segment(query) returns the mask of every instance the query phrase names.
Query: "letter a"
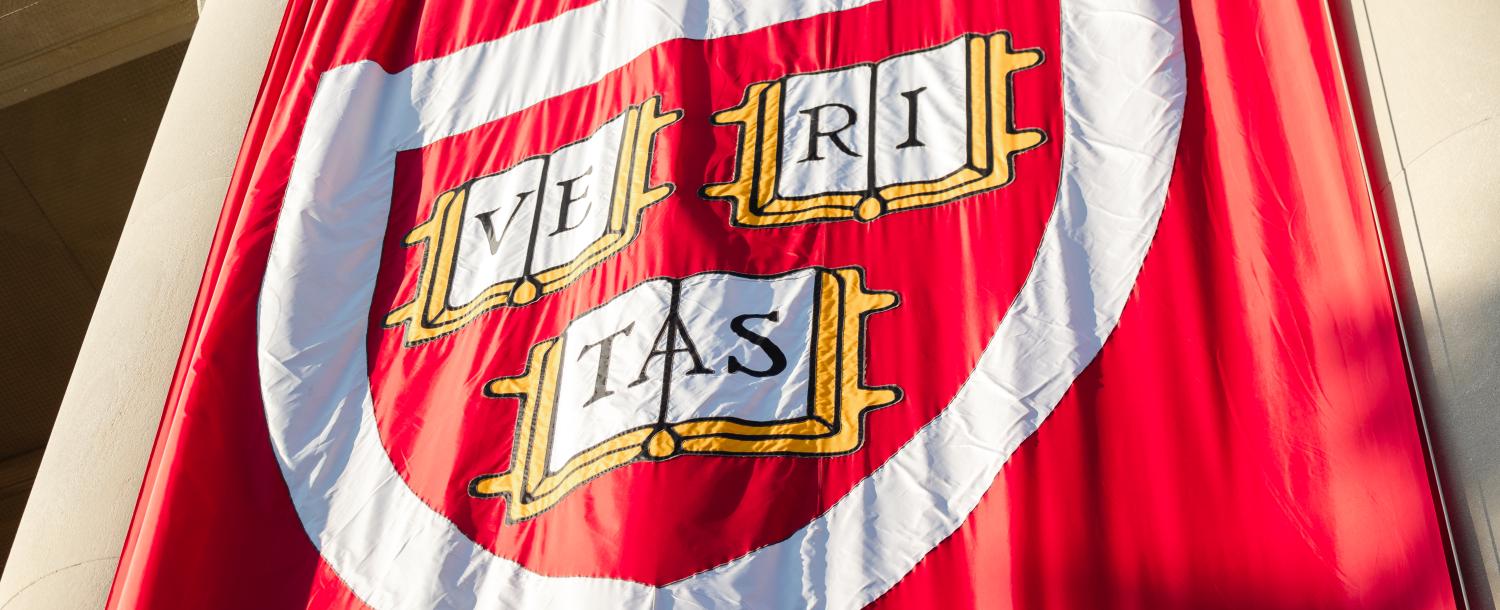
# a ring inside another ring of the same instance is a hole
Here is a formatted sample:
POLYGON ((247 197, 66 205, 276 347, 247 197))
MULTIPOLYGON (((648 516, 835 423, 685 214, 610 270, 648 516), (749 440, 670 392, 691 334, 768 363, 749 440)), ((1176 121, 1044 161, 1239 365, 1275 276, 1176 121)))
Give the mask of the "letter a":
POLYGON ((665 357, 663 370, 665 375, 670 375, 673 355, 680 352, 689 354, 695 365, 686 373, 690 375, 710 374, 715 371, 706 367, 683 323, 674 311, 660 329, 653 343, 653 348, 643 364, 638 378, 629 385, 633 387, 649 380, 649 366, 653 359, 659 356, 665 357), (685 347, 677 347, 679 337, 685 347))

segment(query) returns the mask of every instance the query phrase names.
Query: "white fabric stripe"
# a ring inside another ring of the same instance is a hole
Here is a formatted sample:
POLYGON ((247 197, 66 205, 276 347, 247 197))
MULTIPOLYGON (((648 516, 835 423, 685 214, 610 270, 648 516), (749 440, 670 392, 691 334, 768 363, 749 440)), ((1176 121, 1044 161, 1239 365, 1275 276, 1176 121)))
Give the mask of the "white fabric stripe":
POLYGON ((1065 132, 1059 193, 1030 275, 971 375, 946 410, 876 471, 824 514, 788 539, 662 590, 660 608, 859 608, 885 593, 968 517, 1014 450, 1037 429, 1099 350, 1117 322, 1156 230, 1175 156, 1187 84, 1177 4, 1169 0, 1061 0, 1065 132))
POLYGON ((850 607, 875 599, 963 521, 1016 445, 1035 429, 1113 328, 1153 233, 1170 171, 1185 88, 1175 3, 1159 0, 1063 0, 1064 89, 1067 121, 1061 190, 1035 269, 972 377, 948 411, 828 512, 787 540, 663 589, 613 579, 544 577, 486 551, 416 497, 397 474, 378 437, 365 370, 365 329, 390 200, 395 152, 456 134, 594 81, 658 43, 677 38, 713 38, 863 4, 872 0, 734 3, 705 0, 605 0, 522 31, 389 75, 369 61, 342 67, 323 75, 298 148, 258 305, 258 342, 262 392, 275 451, 303 525, 328 562, 358 596, 374 608, 700 607, 724 605, 850 607), (574 45, 590 46, 591 52, 567 57, 574 45), (588 35, 602 50, 578 41, 588 35), (542 60, 568 57, 564 65, 542 60))

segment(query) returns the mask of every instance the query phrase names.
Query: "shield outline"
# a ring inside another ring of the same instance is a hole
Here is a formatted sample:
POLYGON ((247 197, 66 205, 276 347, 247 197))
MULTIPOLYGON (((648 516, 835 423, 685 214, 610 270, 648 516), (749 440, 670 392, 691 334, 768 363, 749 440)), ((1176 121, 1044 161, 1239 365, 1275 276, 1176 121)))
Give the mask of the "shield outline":
POLYGON ((705 0, 656 0, 658 11, 631 10, 624 0, 602 0, 491 42, 477 44, 392 74, 370 60, 342 66, 322 74, 300 141, 274 235, 257 308, 257 351, 263 401, 274 451, 301 523, 321 555, 357 597, 374 608, 523 607, 712 607, 723 604, 778 605, 784 593, 811 607, 858 607, 887 591, 965 520, 1017 445, 1035 431, 1113 331, 1155 233, 1175 157, 1187 81, 1176 0, 1060 0, 1065 146, 1057 196, 1031 271, 971 375, 948 406, 888 460, 825 512, 788 538, 664 587, 608 578, 543 576, 476 544, 414 494, 396 471, 379 439, 365 366, 367 318, 390 201, 395 154, 463 132, 601 78, 650 48, 673 39, 712 39, 880 0, 827 0, 741 7, 705 0), (546 57, 574 31, 633 31, 639 35, 565 66, 517 59, 546 57), (482 100, 450 96, 435 86, 460 73, 496 97, 482 100), (939 470, 925 485, 895 474, 914 468, 939 470), (863 554, 874 545, 884 563, 829 561, 863 554), (552 78, 521 78, 525 71, 550 72, 552 78), (526 83, 550 90, 503 87, 501 83, 526 83))

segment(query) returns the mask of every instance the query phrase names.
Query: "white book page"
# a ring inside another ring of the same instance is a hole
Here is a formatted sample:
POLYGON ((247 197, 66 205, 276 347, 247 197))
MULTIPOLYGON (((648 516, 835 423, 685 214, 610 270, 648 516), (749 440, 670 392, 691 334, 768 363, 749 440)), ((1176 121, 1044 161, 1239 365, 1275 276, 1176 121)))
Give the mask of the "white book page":
POLYGON ((780 160, 777 190, 781 197, 802 197, 844 192, 864 192, 869 188, 871 111, 870 107, 872 67, 857 66, 830 72, 789 76, 786 80, 782 103, 780 160))
POLYGON ((574 320, 564 332, 551 446, 547 461, 549 471, 556 472, 577 454, 618 434, 637 427, 654 425, 659 419, 662 402, 663 357, 648 358, 658 331, 667 321, 672 291, 671 283, 666 280, 652 280, 638 286, 574 320))
POLYGON ((588 138, 560 149, 551 155, 547 170, 531 271, 536 272, 570 263, 607 231, 617 166, 620 162, 620 149, 624 120, 623 116, 609 121, 588 138))
POLYGON ((725 274, 706 274, 682 280, 677 311, 709 373, 689 374, 695 364, 685 352, 675 354, 668 394, 667 422, 674 423, 700 418, 727 417, 758 422, 770 422, 796 419, 808 415, 811 369, 814 361, 811 346, 817 300, 817 271, 810 269, 774 278, 748 278, 725 274))
POLYGON ((876 70, 876 187, 940 180, 964 167, 968 161, 968 108, 967 37, 936 48, 893 58, 879 64, 876 70))
POLYGON ((448 307, 459 307, 471 301, 492 285, 502 281, 519 278, 525 273, 525 263, 544 163, 543 159, 534 157, 500 173, 476 179, 469 187, 459 232, 448 307))

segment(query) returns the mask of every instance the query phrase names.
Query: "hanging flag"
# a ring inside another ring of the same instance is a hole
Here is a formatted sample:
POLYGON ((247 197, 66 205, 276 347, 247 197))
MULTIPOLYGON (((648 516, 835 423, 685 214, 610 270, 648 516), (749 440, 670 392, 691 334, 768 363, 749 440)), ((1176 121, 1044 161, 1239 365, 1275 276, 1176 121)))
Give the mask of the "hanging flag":
POLYGON ((570 0, 566 2, 291 0, 241 153, 110 601, 110 608, 1391 608, 1457 607, 1335 38, 1322 1, 1126 0, 570 0))

